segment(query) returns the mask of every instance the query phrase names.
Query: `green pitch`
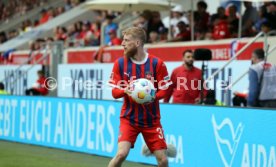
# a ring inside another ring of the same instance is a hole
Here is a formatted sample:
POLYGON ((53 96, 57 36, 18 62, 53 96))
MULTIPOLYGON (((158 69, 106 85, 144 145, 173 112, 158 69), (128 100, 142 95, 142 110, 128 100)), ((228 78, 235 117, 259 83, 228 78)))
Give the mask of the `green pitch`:
MULTIPOLYGON (((103 157, 92 155, 86 154, 67 151, 37 146, 22 144, 4 141, 0 140, 0 167, 107 167, 108 162, 110 161, 110 158, 103 157)), ((145 165, 137 163, 125 162, 123 166, 126 167, 150 167, 149 165, 145 165)))

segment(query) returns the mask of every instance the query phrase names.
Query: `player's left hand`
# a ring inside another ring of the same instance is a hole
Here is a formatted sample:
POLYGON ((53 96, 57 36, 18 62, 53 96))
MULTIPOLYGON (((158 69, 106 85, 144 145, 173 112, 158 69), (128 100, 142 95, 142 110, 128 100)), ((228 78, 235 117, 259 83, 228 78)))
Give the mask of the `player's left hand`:
POLYGON ((125 88, 124 93, 130 96, 132 92, 131 91, 129 87, 129 85, 125 88))

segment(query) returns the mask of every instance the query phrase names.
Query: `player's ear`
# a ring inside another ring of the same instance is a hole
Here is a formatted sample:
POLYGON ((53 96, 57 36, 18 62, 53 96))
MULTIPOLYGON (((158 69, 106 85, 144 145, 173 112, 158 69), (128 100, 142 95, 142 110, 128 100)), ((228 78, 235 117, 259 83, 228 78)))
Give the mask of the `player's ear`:
POLYGON ((136 46, 139 47, 141 45, 141 41, 137 40, 136 42, 136 46))

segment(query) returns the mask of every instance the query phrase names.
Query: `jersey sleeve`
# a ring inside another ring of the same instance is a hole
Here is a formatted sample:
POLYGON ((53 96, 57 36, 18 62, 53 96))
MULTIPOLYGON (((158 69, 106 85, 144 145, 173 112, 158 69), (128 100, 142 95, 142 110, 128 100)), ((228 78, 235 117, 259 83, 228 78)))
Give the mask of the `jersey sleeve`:
POLYGON ((108 84, 108 85, 112 87, 112 95, 115 99, 123 97, 125 95, 124 90, 124 89, 120 87, 120 82, 122 79, 120 75, 120 72, 119 65, 118 61, 115 61, 112 72, 111 73, 110 78, 108 84))
POLYGON ((157 71, 156 77, 158 85, 157 93, 156 95, 156 99, 161 100, 159 99, 165 98, 168 91, 169 86, 173 83, 172 82, 170 79, 166 66, 164 62, 160 60, 160 62, 158 63, 156 71, 157 71))

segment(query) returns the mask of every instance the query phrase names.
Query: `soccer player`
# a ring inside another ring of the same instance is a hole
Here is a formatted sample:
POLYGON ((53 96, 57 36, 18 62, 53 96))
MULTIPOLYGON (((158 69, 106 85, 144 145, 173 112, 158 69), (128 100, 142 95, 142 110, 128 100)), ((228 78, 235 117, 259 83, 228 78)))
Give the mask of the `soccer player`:
POLYGON ((120 58, 114 62, 114 66, 109 83, 113 87, 112 94, 115 99, 120 98, 124 98, 120 116, 120 125, 118 141, 118 150, 116 155, 109 163, 108 167, 120 167, 127 156, 131 148, 133 148, 137 137, 139 133, 142 133, 145 141, 150 150, 156 157, 159 167, 168 167, 168 162, 166 152, 167 147, 164 136, 162 126, 160 122, 160 117, 159 100, 165 97, 167 88, 171 82, 170 81, 166 67, 162 60, 148 53, 144 49, 144 44, 146 40, 146 33, 142 28, 134 27, 126 29, 123 33, 123 38, 122 45, 124 49, 124 57, 120 58), (154 85, 157 90, 156 96, 152 103, 146 104, 138 104, 133 101, 129 95, 132 92, 128 89, 127 85, 131 81, 139 78, 146 78, 150 80, 155 80, 154 85))

